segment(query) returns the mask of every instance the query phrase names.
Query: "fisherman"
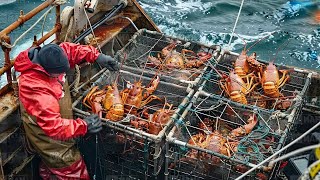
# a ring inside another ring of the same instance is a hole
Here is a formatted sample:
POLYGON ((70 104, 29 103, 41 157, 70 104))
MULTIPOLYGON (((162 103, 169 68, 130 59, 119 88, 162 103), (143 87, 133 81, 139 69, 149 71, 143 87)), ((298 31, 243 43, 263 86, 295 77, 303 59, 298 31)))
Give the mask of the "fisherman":
POLYGON ((102 130, 102 123, 99 117, 94 114, 83 119, 73 119, 73 117, 65 118, 62 110, 65 108, 62 103, 64 98, 65 82, 65 75, 67 71, 84 61, 91 63, 98 62, 102 67, 106 67, 109 70, 114 72, 119 70, 119 64, 110 56, 98 52, 98 50, 92 46, 82 45, 66 42, 59 44, 48 44, 41 47, 35 47, 29 48, 18 55, 14 64, 15 71, 21 72, 19 79, 19 94, 21 113, 28 147, 35 153, 39 154, 42 160, 39 166, 39 174, 44 180, 51 179, 51 176, 64 180, 69 179, 90 179, 85 163, 79 151, 75 146, 75 138, 83 136, 87 134, 94 134, 102 130))

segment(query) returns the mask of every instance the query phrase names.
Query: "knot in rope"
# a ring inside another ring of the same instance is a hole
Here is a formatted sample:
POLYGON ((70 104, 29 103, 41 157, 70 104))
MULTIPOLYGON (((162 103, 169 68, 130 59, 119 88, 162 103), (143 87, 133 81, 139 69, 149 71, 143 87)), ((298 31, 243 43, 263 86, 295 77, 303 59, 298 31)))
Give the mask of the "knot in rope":
POLYGON ((74 81, 70 86, 71 88, 73 85, 73 94, 74 96, 78 94, 79 93, 79 89, 80 79, 81 74, 79 65, 75 65, 75 77, 76 77, 74 81))
POLYGON ((52 4, 52 5, 57 6, 58 6, 62 5, 66 3, 66 0, 55 0, 52 4))
POLYGON ((277 111, 273 111, 275 112, 271 115, 271 119, 284 118, 288 116, 288 114, 286 114, 278 110, 277 111))
POLYGON ((1 45, 4 46, 9 49, 13 48, 14 47, 10 44, 4 41, 1 41, 1 45))

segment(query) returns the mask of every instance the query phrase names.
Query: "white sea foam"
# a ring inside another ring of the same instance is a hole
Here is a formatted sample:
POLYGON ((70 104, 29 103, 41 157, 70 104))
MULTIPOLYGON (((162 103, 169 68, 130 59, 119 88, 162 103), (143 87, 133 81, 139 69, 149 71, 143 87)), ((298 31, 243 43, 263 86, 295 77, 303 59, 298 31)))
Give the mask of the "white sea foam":
MULTIPOLYGON (((25 50, 31 46, 33 41, 32 39, 28 39, 28 40, 20 42, 22 44, 15 45, 17 46, 13 48, 10 54, 10 58, 15 58, 21 51, 25 50)), ((6 75, 2 75, 4 76, 0 76, 0 88, 4 86, 7 82, 6 75)), ((55 37, 53 35, 52 37, 45 41, 44 44, 48 44, 49 43, 54 40, 55 37)), ((41 37, 41 33, 40 32, 37 36, 37 37, 41 37)), ((48 32, 44 32, 45 35, 48 32)), ((41 45, 39 46, 43 46, 43 44, 41 45)))
POLYGON ((16 2, 16 0, 0 0, 0 6, 10 4, 16 2))
POLYGON ((283 22, 285 18, 293 18, 291 17, 299 16, 299 12, 304 9, 314 5, 318 2, 314 1, 300 1, 302 2, 297 1, 296 3, 288 1, 284 4, 278 9, 274 12, 273 13, 273 17, 279 22, 283 22))
POLYGON ((212 5, 212 3, 211 2, 207 2, 205 3, 200 0, 189 0, 185 1, 181 0, 176 0, 173 2, 165 2, 162 0, 154 0, 155 4, 156 3, 158 4, 155 6, 149 5, 152 3, 148 2, 148 4, 140 1, 141 6, 145 9, 152 9, 163 12, 174 12, 175 10, 181 13, 182 12, 189 12, 187 13, 193 12, 196 10, 205 11, 209 9, 212 5))

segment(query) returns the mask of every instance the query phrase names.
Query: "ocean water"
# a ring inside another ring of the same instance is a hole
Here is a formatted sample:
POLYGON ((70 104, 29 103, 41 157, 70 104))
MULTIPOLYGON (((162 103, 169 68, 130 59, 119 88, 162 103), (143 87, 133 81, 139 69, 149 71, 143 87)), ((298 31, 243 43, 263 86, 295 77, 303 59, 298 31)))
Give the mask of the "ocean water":
MULTIPOLYGON (((250 49, 249 53, 256 52, 259 58, 268 61, 275 60, 275 62, 285 65, 289 65, 316 70, 320 68, 320 0, 297 0, 293 1, 281 0, 245 0, 235 32, 236 33, 231 42, 230 46, 228 45, 241 2, 241 0, 137 0, 149 15, 164 33, 181 38, 197 41, 210 45, 217 44, 236 52, 240 52, 244 47, 246 42, 248 48, 261 38, 269 36, 250 49)), ((19 10, 23 10, 26 13, 44 1, 39 0, 0 0, 0 29, 4 28, 8 25, 16 20, 19 15, 19 10)), ((41 37, 42 31, 46 32, 53 27, 55 18, 53 10, 47 17, 46 22, 42 29, 42 21, 22 39, 12 51, 11 57, 15 57, 18 53, 28 47, 32 44, 33 36, 41 37)), ((10 34, 13 42, 22 33, 28 29, 37 19, 35 18, 10 34)), ((73 0, 69 0, 64 6, 69 6, 73 4, 73 0)), ((0 63, 3 63, 3 53, 0 51, 0 63)), ((3 84, 5 77, 2 77, 1 83, 3 84)))

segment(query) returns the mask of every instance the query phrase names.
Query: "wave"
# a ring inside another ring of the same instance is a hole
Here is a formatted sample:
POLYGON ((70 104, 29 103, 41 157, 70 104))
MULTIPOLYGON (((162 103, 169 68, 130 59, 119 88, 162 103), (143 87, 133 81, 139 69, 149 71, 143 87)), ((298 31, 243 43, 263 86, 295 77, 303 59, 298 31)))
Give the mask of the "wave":
POLYGON ((271 18, 276 20, 278 23, 290 18, 293 18, 299 16, 303 16, 308 14, 306 11, 311 8, 314 7, 316 7, 319 3, 315 1, 311 1, 306 0, 308 1, 288 1, 280 6, 280 8, 278 8, 274 11, 270 13, 268 12, 260 12, 260 14, 261 14, 267 18, 271 18))
POLYGON ((164 13, 165 16, 176 15, 181 19, 185 17, 187 15, 194 12, 199 11, 203 13, 209 11, 212 6, 212 2, 203 2, 200 0, 149 0, 141 0, 139 2, 144 9, 152 14, 152 16, 157 14, 164 13))
POLYGON ((302 44, 303 47, 305 47, 305 49, 301 49, 293 48, 289 51, 289 55, 294 58, 298 61, 311 62, 317 62, 318 64, 319 65, 315 68, 319 68, 320 66, 320 29, 313 31, 313 34, 306 34, 298 33, 294 35, 294 37, 298 42, 302 44))
MULTIPOLYGON (((33 42, 33 41, 31 38, 25 41, 20 44, 16 45, 16 47, 14 47, 10 54, 10 58, 12 59, 16 57, 21 51, 25 50, 31 46, 33 42)), ((7 84, 7 80, 5 75, 1 75, 3 76, 0 76, 0 88, 7 84)), ((50 36, 52 37, 48 39, 43 43, 46 44, 47 44, 53 41, 55 37, 54 36, 50 36)), ((38 36, 36 37, 42 37, 42 34, 40 33, 36 35, 38 36)), ((48 32, 44 32, 45 35, 48 32)), ((44 44, 39 45, 42 47, 43 45, 44 44)))
POLYGON ((0 1, 0 6, 10 4, 16 2, 16 0, 4 0, 0 1))

